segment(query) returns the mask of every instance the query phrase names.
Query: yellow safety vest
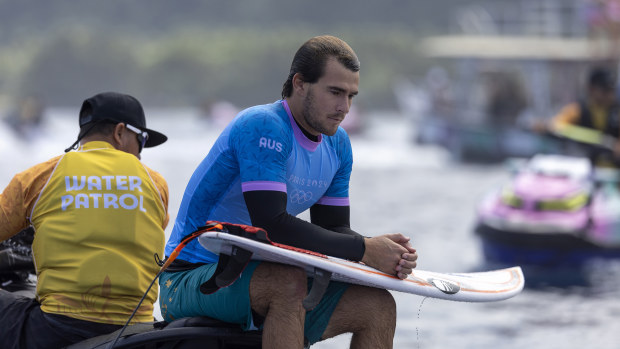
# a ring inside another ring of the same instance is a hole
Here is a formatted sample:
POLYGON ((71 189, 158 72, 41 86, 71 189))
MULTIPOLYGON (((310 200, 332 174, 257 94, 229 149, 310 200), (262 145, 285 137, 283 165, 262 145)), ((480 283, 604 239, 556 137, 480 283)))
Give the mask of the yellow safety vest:
MULTIPOLYGON (((32 209, 31 220, 36 232, 32 248, 38 277, 37 295, 44 312, 64 315, 83 320, 113 324, 124 324, 159 269, 154 259, 155 252, 162 256, 165 239, 164 229, 167 216, 166 209, 156 185, 143 164, 133 155, 115 149, 107 142, 89 142, 77 151, 68 153, 61 158, 32 209)), ((153 320, 152 304, 157 300, 157 288, 151 290, 135 317, 133 322, 147 322, 153 320)))

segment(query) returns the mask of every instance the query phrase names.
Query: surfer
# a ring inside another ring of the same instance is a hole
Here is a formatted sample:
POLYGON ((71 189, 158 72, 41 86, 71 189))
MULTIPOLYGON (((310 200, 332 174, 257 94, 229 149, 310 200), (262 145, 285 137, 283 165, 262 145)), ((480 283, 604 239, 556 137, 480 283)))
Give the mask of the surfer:
MULTIPOLYGON (((0 289, 0 336, 3 348, 58 348, 119 329, 125 323, 159 268, 153 259, 154 253, 162 253, 165 240, 164 230, 168 222, 168 187, 163 177, 140 162, 141 148, 156 146, 168 140, 163 134, 146 128, 144 111, 139 101, 128 95, 109 92, 96 95, 83 101, 79 116, 80 132, 77 140, 64 154, 34 166, 16 175, 0 196, 0 241, 7 240, 31 224, 35 231, 32 247, 38 279, 36 299, 19 296, 0 289), (77 151, 69 151, 79 144, 77 151)), ((153 304, 157 299, 157 289, 148 293, 147 300, 134 317, 134 322, 153 322, 153 304)))
MULTIPOLYGON (((352 166, 352 153, 349 139, 345 131, 339 126, 351 108, 353 98, 358 94, 359 76, 359 61, 353 50, 341 39, 331 36, 317 36, 305 42, 296 53, 282 91, 282 99, 270 104, 255 106, 241 111, 222 133, 206 157, 194 172, 187 186, 176 221, 165 251, 168 257, 186 236, 209 220, 251 225, 265 229, 273 241, 364 263, 403 279, 416 267, 417 254, 406 236, 396 233, 367 238, 350 228, 349 183, 352 166), (310 222, 299 219, 295 215, 310 209, 310 222)), ((160 307, 165 320, 189 316, 204 315, 240 325, 245 329, 262 328, 264 348, 301 348, 305 342, 310 344, 344 333, 353 333, 351 347, 391 348, 395 329, 396 309, 394 300, 387 290, 331 282, 321 302, 309 312, 301 305, 311 282, 303 270, 278 264, 251 262, 233 284, 208 295, 201 294, 198 287, 215 272, 218 257, 200 246, 196 238, 184 248, 168 270, 160 278, 160 307)))

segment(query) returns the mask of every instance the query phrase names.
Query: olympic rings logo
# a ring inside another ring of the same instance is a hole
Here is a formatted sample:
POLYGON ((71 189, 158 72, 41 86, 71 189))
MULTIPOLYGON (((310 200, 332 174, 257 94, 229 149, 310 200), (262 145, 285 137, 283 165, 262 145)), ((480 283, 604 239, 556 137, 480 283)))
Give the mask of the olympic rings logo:
POLYGON ((306 192, 302 190, 294 189, 296 190, 293 190, 290 196, 290 201, 293 203, 302 204, 312 199, 313 195, 310 191, 306 192))

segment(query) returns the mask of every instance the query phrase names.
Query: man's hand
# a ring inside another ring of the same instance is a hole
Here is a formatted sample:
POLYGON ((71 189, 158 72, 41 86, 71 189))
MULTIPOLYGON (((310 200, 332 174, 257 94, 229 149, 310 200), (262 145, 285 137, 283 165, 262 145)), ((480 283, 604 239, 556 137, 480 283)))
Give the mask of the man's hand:
POLYGON ((395 275, 401 279, 405 279, 412 271, 412 269, 416 267, 416 263, 418 256, 415 249, 409 244, 409 238, 399 233, 388 234, 365 239, 365 251, 362 262, 379 270, 389 274, 395 275))

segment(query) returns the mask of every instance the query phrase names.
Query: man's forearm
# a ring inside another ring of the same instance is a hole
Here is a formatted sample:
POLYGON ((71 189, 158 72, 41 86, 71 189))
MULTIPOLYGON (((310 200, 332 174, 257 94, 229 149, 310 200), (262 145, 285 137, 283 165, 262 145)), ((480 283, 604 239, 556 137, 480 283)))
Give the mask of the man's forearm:
POLYGON ((286 212, 286 193, 271 191, 252 191, 243 193, 253 225, 265 229, 273 241, 306 249, 338 257, 357 261, 361 260, 364 254, 364 238, 344 225, 331 230, 295 217, 286 212))

